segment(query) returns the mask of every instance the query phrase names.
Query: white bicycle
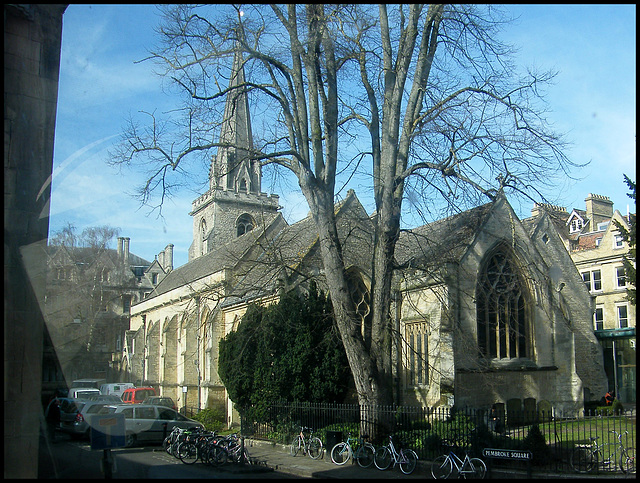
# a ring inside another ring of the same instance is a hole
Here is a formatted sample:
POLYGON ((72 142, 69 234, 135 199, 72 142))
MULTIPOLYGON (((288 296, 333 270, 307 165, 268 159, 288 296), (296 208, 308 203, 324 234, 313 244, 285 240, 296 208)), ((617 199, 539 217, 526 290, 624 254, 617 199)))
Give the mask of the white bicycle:
POLYGON ((466 454, 464 460, 457 456, 453 450, 453 446, 451 446, 448 453, 437 457, 433 462, 431 468, 431 472, 434 479, 446 479, 450 477, 455 466, 458 477, 484 479, 487 470, 485 462, 479 458, 471 458, 466 454))
POLYGON ((393 463, 394 468, 398 463, 402 472, 407 475, 412 473, 415 469, 417 465, 418 457, 414 450, 408 449, 404 449, 396 450, 391 434, 389 437, 389 444, 378 449, 376 449, 374 457, 374 465, 380 470, 386 470, 393 463))

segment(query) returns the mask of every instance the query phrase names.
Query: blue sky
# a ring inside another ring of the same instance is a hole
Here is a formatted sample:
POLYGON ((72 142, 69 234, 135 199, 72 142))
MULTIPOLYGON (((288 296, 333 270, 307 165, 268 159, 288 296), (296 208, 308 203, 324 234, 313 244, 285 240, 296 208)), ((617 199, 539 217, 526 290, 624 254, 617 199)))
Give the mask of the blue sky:
MULTIPOLYGON (((155 28, 160 20, 153 5, 72 5, 64 13, 51 206, 50 231, 55 232, 70 222, 80 230, 88 226, 108 225, 121 228, 121 236, 131 237, 131 252, 150 260, 169 243, 174 244, 174 266, 185 264, 192 235, 191 202, 200 194, 195 187, 185 190, 176 198, 165 202, 161 219, 130 196, 141 180, 140 175, 130 170, 121 172, 106 165, 107 152, 118 139, 125 119, 131 112, 169 109, 174 101, 162 91, 161 79, 155 75, 151 62, 137 63, 156 42, 155 28)), ((507 5, 508 12, 519 18, 506 30, 502 39, 519 47, 515 60, 521 67, 536 66, 542 70, 555 69, 560 71, 547 95, 551 112, 548 117, 558 131, 565 133, 573 145, 565 152, 572 161, 580 163, 591 161, 591 165, 573 174, 583 180, 559 186, 555 197, 561 206, 584 209, 584 199, 590 192, 608 196, 623 215, 629 206, 636 212, 623 181, 623 173, 636 180, 636 5, 507 5)), ((263 191, 279 193, 283 213, 290 223, 307 215, 306 203, 299 192, 283 192, 263 181, 263 191)), ((531 205, 513 206, 521 217, 529 216, 531 205)))

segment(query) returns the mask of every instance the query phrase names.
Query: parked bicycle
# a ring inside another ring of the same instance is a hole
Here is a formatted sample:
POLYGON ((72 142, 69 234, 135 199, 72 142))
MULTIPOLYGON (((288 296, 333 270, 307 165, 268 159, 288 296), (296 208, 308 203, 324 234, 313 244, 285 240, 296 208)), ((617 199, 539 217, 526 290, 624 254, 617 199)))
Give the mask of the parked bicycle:
POLYGON ((234 433, 224 438, 220 439, 217 443, 217 445, 223 447, 227 454, 227 460, 236 463, 246 463, 250 462, 250 456, 247 447, 243 445, 239 436, 235 433, 234 433))
POLYGON ((367 468, 373 464, 375 455, 375 448, 371 443, 366 441, 369 435, 364 435, 359 438, 352 438, 351 433, 348 433, 347 440, 334 445, 330 452, 331 460, 338 465, 343 465, 353 458, 355 459, 360 467, 367 468), (357 448, 354 452, 354 446, 357 448))
POLYGON ((187 436, 185 440, 178 444, 176 451, 177 457, 184 463, 189 465, 193 464, 199 459, 206 464, 209 456, 208 447, 216 437, 215 432, 201 431, 194 432, 187 436))
POLYGON ((635 453, 635 449, 626 447, 622 441, 622 437, 628 434, 628 430, 621 434, 613 430, 609 432, 616 434, 618 441, 615 442, 598 443, 598 436, 594 437, 590 437, 590 444, 577 446, 571 455, 570 462, 572 469, 578 473, 587 473, 591 472, 597 468, 602 471, 617 471, 618 467, 624 474, 632 474, 636 472, 635 453))
POLYGON ((184 440, 186 434, 190 430, 180 428, 176 426, 168 436, 164 439, 163 444, 163 449, 169 454, 177 458, 177 448, 178 444, 184 440))
POLYGON ((389 444, 375 450, 374 461, 376 468, 383 471, 389 468, 393 462, 393 467, 399 464, 402 473, 409 475, 416 469, 418 458, 416 452, 410 449, 403 449, 401 446, 399 450, 396 449, 393 441, 393 437, 389 435, 389 444))
POLYGON ((484 479, 487 469, 483 460, 479 458, 471 458, 467 452, 465 452, 465 458, 461 459, 454 451, 456 446, 444 440, 443 444, 448 448, 448 452, 444 455, 438 456, 433 462, 431 468, 431 472, 434 479, 446 479, 450 477, 455 467, 457 477, 484 479))
POLYGON ((323 447, 322 442, 319 437, 314 437, 312 428, 305 427, 301 427, 300 432, 291 443, 290 452, 292 456, 296 456, 300 451, 303 454, 307 454, 313 459, 317 459, 321 457, 323 453, 323 447), (310 433, 308 437, 304 434, 307 429, 310 433))

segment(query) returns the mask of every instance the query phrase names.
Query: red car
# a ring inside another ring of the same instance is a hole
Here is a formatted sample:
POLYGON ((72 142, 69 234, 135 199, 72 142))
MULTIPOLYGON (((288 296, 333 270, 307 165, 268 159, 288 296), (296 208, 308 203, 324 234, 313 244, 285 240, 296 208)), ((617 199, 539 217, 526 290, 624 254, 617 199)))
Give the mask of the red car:
POLYGON ((129 388, 124 391, 122 395, 122 400, 124 403, 139 404, 143 402, 147 397, 155 396, 157 395, 155 389, 152 387, 136 387, 134 388, 129 388))

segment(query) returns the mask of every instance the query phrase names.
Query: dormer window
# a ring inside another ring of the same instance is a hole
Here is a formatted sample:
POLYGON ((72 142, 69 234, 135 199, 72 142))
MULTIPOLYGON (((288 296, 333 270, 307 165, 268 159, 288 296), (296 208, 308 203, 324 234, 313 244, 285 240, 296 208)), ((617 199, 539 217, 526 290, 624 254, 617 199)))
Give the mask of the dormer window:
POLYGON ((585 223, 583 219, 577 212, 573 211, 569 217, 566 223, 568 227, 570 235, 571 234, 580 232, 583 228, 585 223))
POLYGON ((579 232, 583 227, 583 221, 579 218, 576 217, 571 220, 570 225, 569 232, 572 233, 579 232))

